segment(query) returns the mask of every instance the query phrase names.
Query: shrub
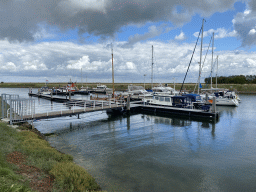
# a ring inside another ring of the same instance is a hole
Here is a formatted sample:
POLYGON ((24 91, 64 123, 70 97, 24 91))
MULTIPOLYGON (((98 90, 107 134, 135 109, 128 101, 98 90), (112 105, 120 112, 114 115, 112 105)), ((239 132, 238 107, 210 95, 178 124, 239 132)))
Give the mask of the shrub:
POLYGON ((88 190, 90 191, 95 190, 99 190, 100 186, 96 183, 95 179, 90 175, 81 167, 73 163, 67 162, 63 162, 59 163, 56 163, 52 170, 49 172, 54 175, 58 184, 69 191, 84 191, 88 190))

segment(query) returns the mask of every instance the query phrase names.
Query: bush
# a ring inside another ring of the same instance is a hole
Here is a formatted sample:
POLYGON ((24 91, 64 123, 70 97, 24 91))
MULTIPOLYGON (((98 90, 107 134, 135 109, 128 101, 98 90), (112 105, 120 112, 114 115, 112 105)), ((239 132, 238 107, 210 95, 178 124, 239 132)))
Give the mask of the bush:
POLYGON ((58 184, 64 189, 68 189, 68 191, 84 191, 88 190, 90 191, 95 190, 99 190, 100 186, 96 183, 95 179, 90 175, 81 167, 73 163, 67 162, 60 162, 62 163, 57 163, 50 172, 51 174, 55 176, 56 179, 58 184))
POLYGON ((59 161, 57 162, 66 161, 73 161, 73 157, 72 156, 67 154, 63 154, 57 151, 56 149, 52 148, 48 142, 42 139, 36 134, 32 132, 24 131, 20 133, 23 137, 23 141, 24 140, 22 143, 24 150, 26 153, 37 157, 43 159, 47 161, 52 160, 59 161))

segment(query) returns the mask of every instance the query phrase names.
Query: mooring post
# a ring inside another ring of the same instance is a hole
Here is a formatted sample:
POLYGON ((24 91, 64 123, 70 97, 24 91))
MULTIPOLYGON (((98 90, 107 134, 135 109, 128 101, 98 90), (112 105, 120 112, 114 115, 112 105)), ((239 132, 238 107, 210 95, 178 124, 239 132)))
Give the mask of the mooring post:
POLYGON ((51 102, 53 98, 53 94, 51 90, 51 102))
POLYGON ((130 93, 127 98, 127 111, 131 112, 130 111, 130 95, 131 97, 130 93))
POLYGON ((208 93, 206 93, 206 99, 205 97, 206 103, 207 105, 208 103, 208 93))
POLYGON ((215 113, 216 113, 216 97, 213 97, 212 106, 212 112, 215 113))

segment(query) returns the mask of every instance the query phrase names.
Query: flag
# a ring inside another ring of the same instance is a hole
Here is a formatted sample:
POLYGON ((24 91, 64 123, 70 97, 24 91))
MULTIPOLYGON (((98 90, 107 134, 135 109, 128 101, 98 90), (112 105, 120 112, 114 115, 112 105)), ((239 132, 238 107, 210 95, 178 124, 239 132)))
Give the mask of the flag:
POLYGON ((199 85, 199 88, 202 88, 201 82, 199 85))

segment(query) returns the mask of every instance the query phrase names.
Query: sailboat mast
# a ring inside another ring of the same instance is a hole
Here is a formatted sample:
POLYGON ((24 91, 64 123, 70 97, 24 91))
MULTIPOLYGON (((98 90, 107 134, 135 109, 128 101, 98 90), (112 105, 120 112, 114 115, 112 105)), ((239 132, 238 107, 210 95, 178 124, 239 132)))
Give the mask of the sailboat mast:
POLYGON ((203 33, 204 21, 206 20, 203 19, 202 23, 202 27, 201 42, 200 57, 199 71, 199 75, 198 90, 198 95, 199 93, 200 83, 201 71, 202 53, 203 39, 203 33))
POLYGON ((113 98, 114 96, 114 90, 115 92, 114 87, 114 71, 113 58, 113 47, 111 43, 112 55, 112 78, 113 92, 113 98))
POLYGON ((212 57, 211 70, 211 90, 212 88, 212 75, 213 61, 213 56, 214 42, 214 33, 213 31, 213 35, 212 48, 212 57))
POLYGON ((82 73, 82 67, 81 70, 81 82, 83 88, 83 84, 82 73))
POLYGON ((153 60, 153 44, 152 47, 152 66, 151 79, 151 90, 153 87, 153 63, 154 65, 153 60))
POLYGON ((218 55, 217 57, 217 63, 216 76, 216 89, 217 87, 217 77, 218 65, 218 55))

